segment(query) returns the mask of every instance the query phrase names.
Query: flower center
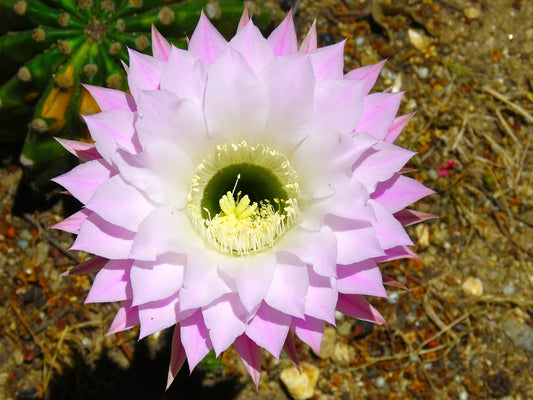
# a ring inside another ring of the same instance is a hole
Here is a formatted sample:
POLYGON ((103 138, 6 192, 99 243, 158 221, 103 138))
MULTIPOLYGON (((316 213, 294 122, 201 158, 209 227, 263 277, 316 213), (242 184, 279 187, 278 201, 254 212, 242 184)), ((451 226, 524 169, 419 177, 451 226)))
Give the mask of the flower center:
POLYGON ((195 176, 192 181, 188 199, 188 213, 195 227, 204 238, 219 251, 233 255, 242 256, 269 248, 292 226, 298 213, 298 200, 300 193, 296 173, 290 164, 286 156, 262 144, 251 146, 243 141, 237 144, 229 144, 218 145, 214 155, 208 154, 197 167, 195 176))

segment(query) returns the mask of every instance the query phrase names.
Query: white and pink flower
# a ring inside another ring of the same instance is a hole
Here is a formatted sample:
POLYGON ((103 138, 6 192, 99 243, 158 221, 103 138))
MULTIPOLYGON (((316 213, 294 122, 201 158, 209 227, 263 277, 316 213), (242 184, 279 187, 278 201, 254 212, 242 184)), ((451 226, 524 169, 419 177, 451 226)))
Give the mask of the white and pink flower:
POLYGON ((95 144, 60 140, 64 147, 85 162, 55 180, 86 206, 54 227, 77 234, 72 248, 96 255, 69 273, 98 272, 86 302, 123 302, 108 332, 113 333, 139 325, 141 338, 175 325, 168 385, 187 359, 191 371, 213 348, 217 355, 233 344, 256 384, 259 380, 261 347, 278 358, 282 349, 297 363, 292 333, 318 352, 325 322, 335 324, 335 310, 362 320, 383 323, 383 318, 363 296, 387 296, 377 262, 414 256, 407 246, 413 245, 403 226, 427 217, 404 207, 433 192, 399 172, 414 153, 392 144, 411 116, 396 117, 402 93, 370 93, 383 63, 343 73, 343 43, 318 49, 314 25, 299 48, 291 14, 265 39, 244 12, 236 34, 228 43, 202 15, 186 51, 172 46, 154 30, 152 57, 130 50, 128 81, 131 94, 98 87, 87 87, 103 112, 85 118, 95 144))

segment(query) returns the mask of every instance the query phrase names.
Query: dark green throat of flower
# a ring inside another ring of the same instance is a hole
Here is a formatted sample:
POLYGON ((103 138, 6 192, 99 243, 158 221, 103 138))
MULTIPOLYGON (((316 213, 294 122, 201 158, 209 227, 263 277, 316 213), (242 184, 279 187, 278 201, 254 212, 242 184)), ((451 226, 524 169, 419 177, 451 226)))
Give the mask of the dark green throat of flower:
POLYGON ((198 165, 195 176, 192 181, 188 199, 188 212, 193 224, 199 233, 211 246, 224 253, 239 256, 243 256, 273 247, 275 242, 293 225, 298 213, 299 188, 296 173, 284 155, 263 145, 251 146, 243 141, 238 144, 218 145, 214 155, 209 155, 198 165))
POLYGON ((230 191, 237 200, 247 195, 251 203, 270 203, 275 209, 283 213, 284 204, 289 198, 287 193, 277 176, 269 170, 261 166, 249 163, 240 163, 231 165, 221 169, 212 177, 205 187, 201 203, 202 211, 202 217, 206 219, 221 213, 220 199, 230 191))

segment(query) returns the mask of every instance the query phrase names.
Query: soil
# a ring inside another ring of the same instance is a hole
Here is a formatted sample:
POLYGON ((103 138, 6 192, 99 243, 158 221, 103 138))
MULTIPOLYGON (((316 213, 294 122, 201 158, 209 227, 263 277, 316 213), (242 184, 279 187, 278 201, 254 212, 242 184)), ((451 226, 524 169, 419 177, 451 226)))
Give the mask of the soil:
MULTIPOLYGON (((420 258, 382 264, 383 273, 406 286, 407 290, 390 287, 388 299, 370 299, 386 318, 389 326, 374 326, 339 315, 336 330, 329 329, 320 356, 301 343, 296 348, 301 359, 319 368, 319 377, 312 399, 499 399, 506 400, 533 399, 533 18, 533 2, 526 0, 410 0, 406 1, 350 0, 307 0, 296 2, 283 1, 281 8, 293 8, 301 38, 316 18, 320 46, 346 39, 346 70, 388 59, 375 90, 406 90, 400 113, 417 112, 400 137, 399 144, 418 152, 408 167, 416 169, 411 175, 438 192, 416 204, 416 209, 441 216, 408 229, 420 258)), ((220 360, 207 360, 189 376, 186 366, 169 391, 164 392, 169 358, 169 332, 138 341, 136 329, 104 338, 117 306, 113 304, 83 304, 92 277, 60 277, 87 254, 66 252, 74 237, 48 228, 77 207, 54 199, 38 207, 24 208, 24 198, 16 193, 21 174, 16 148, 4 149, 0 179, 0 398, 8 400, 54 399, 290 399, 280 379, 281 371, 292 366, 284 354, 279 361, 264 353, 261 382, 257 391, 233 350, 226 351, 220 360)))

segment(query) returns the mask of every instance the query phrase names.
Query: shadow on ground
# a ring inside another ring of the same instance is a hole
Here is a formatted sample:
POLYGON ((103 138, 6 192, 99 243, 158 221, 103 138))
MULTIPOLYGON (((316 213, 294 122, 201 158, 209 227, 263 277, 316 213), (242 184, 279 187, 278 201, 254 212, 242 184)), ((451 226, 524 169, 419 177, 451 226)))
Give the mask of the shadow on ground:
POLYGON ((89 366, 80 353, 74 356, 74 367, 64 371, 62 375, 56 376, 49 386, 46 398, 50 400, 105 400, 109 399, 118 400, 124 399, 133 400, 205 400, 209 399, 226 400, 234 399, 239 391, 239 383, 231 377, 216 380, 217 383, 211 386, 206 385, 204 380, 206 373, 197 369, 190 376, 187 366, 183 367, 169 390, 165 392, 170 350, 169 344, 159 351, 153 358, 151 355, 145 341, 139 341, 135 347, 133 361, 128 369, 123 369, 104 354, 94 365, 89 366))

